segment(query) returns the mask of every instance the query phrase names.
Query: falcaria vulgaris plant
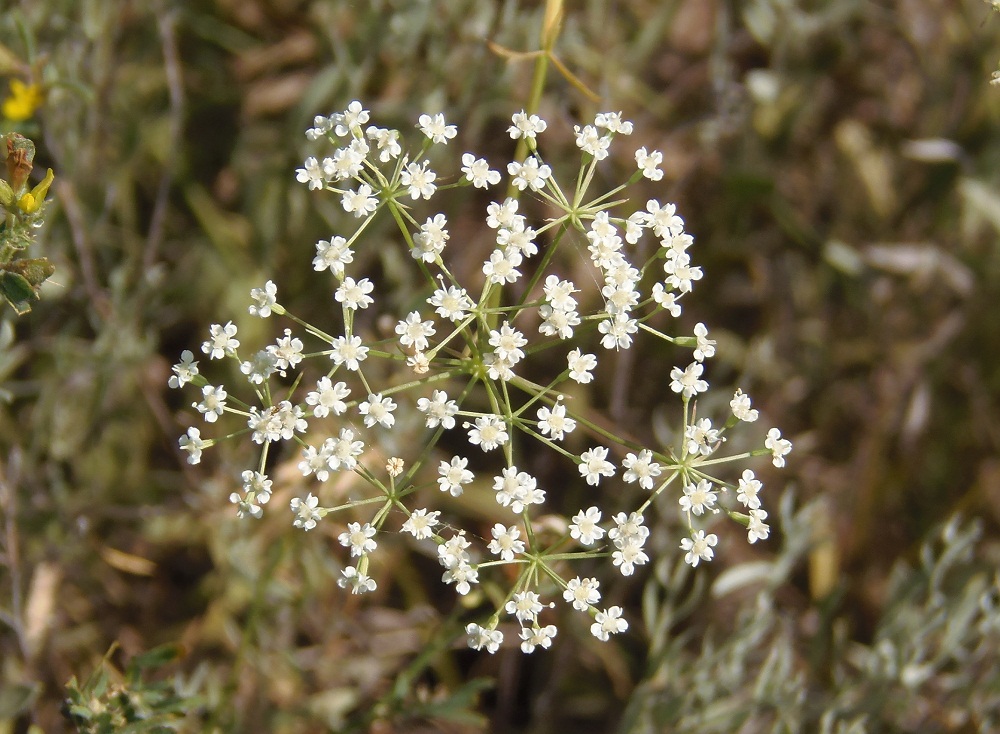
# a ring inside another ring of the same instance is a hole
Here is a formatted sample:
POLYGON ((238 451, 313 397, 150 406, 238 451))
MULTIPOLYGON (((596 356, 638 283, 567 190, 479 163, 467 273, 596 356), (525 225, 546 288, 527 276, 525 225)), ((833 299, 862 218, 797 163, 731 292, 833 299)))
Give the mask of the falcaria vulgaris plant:
POLYGON ((722 471, 725 465, 768 454, 779 468, 792 445, 773 427, 756 450, 726 456, 726 432, 759 417, 748 396, 737 389, 726 416, 704 417, 696 413, 697 398, 709 389, 704 366, 717 347, 702 323, 684 337, 664 333, 703 272, 691 260, 692 239, 674 205, 652 199, 633 206, 626 189, 642 179, 662 179, 660 152, 635 151, 636 170, 626 184, 594 193, 595 168, 634 126, 614 112, 574 129, 583 160, 568 180, 545 158, 539 139, 548 124, 534 114, 514 113, 509 137, 526 143, 527 156, 503 166, 511 189, 541 202, 554 217, 530 221, 515 197, 499 198, 484 211, 490 249, 475 282, 462 282, 449 265, 449 222, 434 204, 451 187, 497 187, 505 176, 468 151, 447 177, 430 168, 429 148, 453 143, 458 131, 439 114, 419 116, 420 148, 404 154, 402 132, 369 125, 369 112, 356 100, 343 112, 315 119, 307 138, 336 148, 326 157, 308 157, 296 177, 312 190, 337 197, 357 226, 318 243, 312 268, 324 278, 338 317, 333 324, 313 325, 286 310, 271 280, 251 291, 250 315, 284 320, 273 345, 244 350, 233 322, 212 325, 201 350, 208 360, 234 360, 245 379, 238 391, 209 380, 189 350, 174 367, 170 387, 196 387, 200 396, 193 405, 210 428, 231 421, 236 427, 215 439, 192 426, 178 442, 192 464, 218 441, 247 438, 260 448, 258 462, 242 472, 242 487, 230 496, 240 518, 260 518, 273 490, 267 462, 280 444, 289 444, 316 490, 291 500, 290 523, 304 531, 336 521, 347 561, 338 584, 359 595, 377 588, 377 546, 392 532, 437 553, 445 581, 463 596, 479 583, 492 604, 466 626, 470 646, 494 653, 503 645, 502 617, 516 619, 523 652, 550 646, 557 632, 546 611, 557 597, 591 618, 591 632, 603 641, 629 627, 620 606, 603 607, 599 574, 576 571, 586 559, 627 576, 650 561, 646 545, 655 505, 672 496, 688 530, 678 542, 691 566, 712 560, 718 539, 711 526, 724 517, 745 527, 750 543, 768 538, 767 512, 760 506, 761 483, 750 469, 722 471), (662 339, 689 355, 669 371, 670 388, 678 396, 679 446, 641 446, 574 405, 591 385, 598 361, 641 338, 662 339), (358 328, 357 313, 374 307, 380 295, 374 282, 351 271, 356 251, 365 247, 365 230, 376 217, 391 217, 427 288, 420 308, 397 314, 391 339, 358 328), (565 467, 564 481, 596 486, 620 483, 606 500, 584 507, 557 507, 528 467, 536 451, 554 452, 565 467), (433 506, 438 492, 458 496, 467 491, 490 492, 496 514, 486 525, 458 528, 460 520, 433 506), (417 410, 427 435, 408 455, 391 457, 379 450, 380 437, 417 410), (597 310, 581 312, 577 286, 565 276, 574 257, 573 273, 588 269, 599 290, 597 310), (331 507, 322 503, 333 474, 354 474, 347 500, 331 507), (566 450, 564 439, 575 431, 587 435, 582 454, 566 450), (643 238, 651 257, 637 260, 643 238), (465 449, 445 453, 441 443, 465 449), (488 538, 476 534, 492 523, 488 538))

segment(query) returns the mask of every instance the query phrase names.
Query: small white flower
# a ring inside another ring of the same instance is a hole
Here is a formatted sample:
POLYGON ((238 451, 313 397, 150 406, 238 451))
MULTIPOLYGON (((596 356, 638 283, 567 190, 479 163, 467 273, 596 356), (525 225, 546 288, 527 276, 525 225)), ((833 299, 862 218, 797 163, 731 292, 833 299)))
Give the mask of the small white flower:
POLYGON ((343 304, 346 308, 354 310, 365 309, 373 303, 374 299, 368 295, 374 290, 374 286, 369 279, 365 278, 357 281, 350 277, 346 277, 335 292, 335 300, 343 304))
POLYGON ((572 523, 569 527, 572 538, 580 541, 581 544, 589 546, 604 537, 605 530, 598 525, 601 519, 601 513, 595 505, 585 511, 581 510, 572 519, 572 523))
POLYGON ((476 159, 472 153, 465 153, 462 158, 463 165, 462 170, 468 180, 477 188, 487 188, 500 182, 501 178, 500 172, 489 168, 489 163, 484 159, 476 159))
POLYGON ((682 232, 671 232, 661 238, 661 245, 667 249, 666 257, 670 258, 685 254, 687 249, 693 244, 693 238, 690 234, 682 232))
MULTIPOLYGON (((639 294, 633 281, 629 280, 622 285, 609 283, 602 288, 602 295, 605 299, 607 312, 615 316, 629 314, 638 303, 639 299, 639 294)), ((620 272, 616 269, 615 273, 620 272)))
POLYGON ((748 525, 748 540, 752 545, 758 540, 765 540, 769 537, 770 526, 762 521, 767 518, 768 513, 761 509, 751 509, 749 512, 750 519, 748 525))
POLYGON ((591 627, 591 633, 601 641, 608 641, 610 635, 625 632, 628 628, 628 624, 626 620, 622 618, 622 609, 618 606, 613 606, 608 609, 597 613, 594 618, 595 620, 591 627))
POLYGON ((352 594, 362 594, 373 591, 377 588, 376 582, 366 575, 361 573, 354 566, 348 566, 342 572, 342 578, 338 579, 337 583, 340 588, 345 588, 350 587, 352 594))
POLYGON ((344 266, 353 262, 353 251, 348 247, 346 239, 340 236, 335 236, 328 240, 319 240, 316 245, 317 253, 313 260, 314 271, 322 271, 328 269, 337 276, 344 276, 344 266))
POLYGON ((567 587, 562 594, 565 601, 572 603, 573 608, 579 611, 586 611, 591 606, 595 605, 600 602, 601 596, 599 592, 599 582, 593 578, 584 578, 576 577, 568 582, 567 587))
POLYGON ((297 175, 296 178, 299 183, 308 183, 309 190, 315 190, 322 189, 325 183, 322 170, 319 163, 315 157, 308 157, 304 162, 304 167, 296 170, 297 175))
POLYGON ((428 218, 421 227, 421 231, 412 237, 414 246, 411 251, 411 256, 415 259, 428 263, 434 263, 443 251, 450 236, 446 228, 447 222, 445 215, 440 213, 432 217, 428 218))
POLYGON ((364 423, 367 427, 371 428, 377 423, 386 428, 390 428, 394 425, 395 419, 393 412, 397 406, 395 402, 389 397, 384 397, 380 394, 369 395, 367 400, 359 405, 359 412, 364 418, 364 423))
POLYGON ((609 477, 615 475, 615 466, 606 459, 609 452, 608 448, 598 446, 581 453, 578 468, 581 476, 585 477, 588 485, 597 486, 602 476, 609 477))
POLYGON ((460 595, 467 595, 471 590, 471 584, 478 582, 478 571, 474 566, 463 563, 446 570, 442 576, 442 580, 447 583, 454 583, 456 586, 456 592, 460 595))
POLYGON ((305 499, 297 498, 293 498, 290 503, 290 507, 295 517, 293 525, 304 530, 308 531, 316 527, 318 521, 322 518, 322 514, 318 507, 318 498, 310 492, 305 499))
POLYGON ((754 472, 750 469, 746 469, 739 480, 737 490, 737 500, 750 510, 760 509, 761 504, 758 495, 763 487, 762 482, 756 479, 754 472))
POLYGON ((465 289, 453 286, 437 289, 427 301, 430 305, 434 306, 437 314, 443 318, 456 322, 460 321, 466 317, 469 311, 474 308, 474 304, 465 289))
POLYGON ((250 470, 246 470, 242 472, 241 478, 243 489, 248 495, 252 494, 256 502, 260 504, 265 504, 269 501, 271 494, 272 481, 264 474, 250 470))
POLYGON ((691 538, 683 538, 680 544, 680 548, 686 552, 685 562, 696 568, 700 561, 711 561, 714 556, 714 552, 713 548, 717 543, 718 539, 715 534, 706 535, 704 531, 701 530, 693 532, 691 538))
POLYGON ((202 351, 212 359, 220 359, 226 356, 232 356, 241 344, 235 337, 237 333, 237 328, 230 320, 225 326, 214 324, 210 326, 210 338, 202 344, 202 351))
POLYGON ((663 159, 662 153, 658 151, 654 151, 647 153, 646 147, 642 147, 636 151, 635 156, 636 163, 639 169, 642 170, 644 177, 653 181, 660 181, 663 177, 663 171, 659 167, 663 159))
POLYGON ((693 354, 695 360, 701 362, 714 356, 716 341, 708 339, 708 331, 704 324, 699 322, 694 329, 694 334, 697 340, 697 346, 693 354))
POLYGON ((506 424, 501 416, 493 414, 488 414, 475 418, 475 426, 469 430, 469 440, 472 445, 478 445, 484 451, 489 451, 507 443, 509 436, 506 424))
POLYGON ((531 591, 518 592, 514 594, 512 599, 505 606, 505 611, 509 614, 513 614, 521 624, 528 623, 535 623, 537 620, 537 616, 543 607, 539 600, 538 593, 531 591))
POLYGON ((364 451, 364 442, 360 440, 355 440, 355 434, 353 430, 348 428, 342 428, 337 439, 333 440, 332 448, 328 462, 331 469, 335 471, 341 469, 352 471, 357 467, 358 459, 364 451))
POLYGON ((528 505, 544 503, 545 497, 545 492, 537 487, 537 480, 526 472, 519 471, 515 465, 503 470, 500 476, 494 477, 493 488, 496 493, 496 500, 501 506, 510 507, 512 512, 519 515, 528 505))
POLYGON ((402 526, 402 530, 411 534, 415 539, 420 540, 431 538, 433 534, 433 528, 439 524, 440 511, 429 512, 425 509, 418 509, 413 511, 407 520, 402 526))
POLYGON ((511 328, 509 321, 504 321, 499 330, 491 330, 488 343, 495 348, 494 352, 497 358, 506 362, 510 365, 514 365, 524 357, 524 351, 520 348, 527 344, 527 340, 518 330, 511 328))
POLYGON ((632 542, 619 545, 612 555, 613 566, 618 567, 623 576, 631 576, 634 572, 634 566, 643 565, 649 561, 649 557, 638 543, 632 542))
POLYGON ((342 113, 336 113, 331 116, 331 120, 335 134, 340 137, 344 137, 353 134, 355 129, 369 121, 369 111, 364 109, 362 105, 359 101, 355 100, 349 104, 347 109, 342 113))
POLYGON ((413 370, 415 374, 421 375, 426 374, 429 370, 430 362, 427 356, 422 352, 415 352, 414 354, 407 357, 406 360, 406 365, 413 370))
POLYGON ((202 450, 211 443, 201 439, 199 428, 192 427, 187 430, 186 435, 181 436, 179 440, 179 446, 181 450, 188 452, 188 463, 192 464, 196 464, 200 463, 202 450))
POLYGON ((670 375, 671 379, 670 389, 676 393, 682 393, 684 397, 689 398, 699 393, 707 391, 708 385, 707 381, 700 379, 704 368, 702 364, 698 362, 693 362, 688 367, 683 370, 677 367, 672 368, 670 375))
POLYGON ((485 647, 490 654, 495 654, 498 650, 503 641, 503 635, 500 630, 483 628, 477 624, 470 623, 466 628, 469 646, 476 650, 481 650, 485 647))
POLYGON ((706 418, 696 421, 687 427, 685 435, 687 441, 686 449, 689 454, 708 456, 715 450, 720 442, 725 440, 718 429, 714 429, 710 420, 706 418))
POLYGON ((603 320, 598 324, 598 329, 603 335, 601 345, 606 349, 628 349, 632 342, 632 335, 638 331, 638 324, 636 320, 632 319, 625 313, 617 313, 610 319, 603 320))
POLYGON ((583 151, 591 155, 598 161, 603 160, 607 157, 610 144, 610 137, 605 136, 601 136, 596 127, 588 125, 581 128, 580 126, 574 126, 574 131, 576 139, 576 145, 583 151))
POLYGON ((366 137, 374 142, 379 152, 379 160, 384 163, 396 158, 401 154, 402 150, 399 141, 400 134, 398 130, 378 128, 379 127, 371 126, 366 129, 366 137))
POLYGON ((276 296, 277 286, 272 281, 268 280, 262 289, 255 288, 251 289, 251 297, 255 302, 248 307, 249 314, 265 318, 269 317, 272 311, 272 306, 276 305, 276 296))
POLYGON ((607 112, 597 114, 595 118, 595 127, 606 129, 609 132, 624 135, 631 135, 633 131, 633 123, 627 120, 623 120, 621 116, 622 112, 607 112))
POLYGON ((377 545, 373 538, 376 534, 376 529, 369 523, 362 524, 355 522, 348 524, 346 532, 342 533, 337 537, 342 546, 351 548, 351 557, 360 557, 375 550, 377 545))
POLYGON ((533 191, 538 191, 544 188, 546 181, 551 175, 551 169, 548 165, 540 164, 535 157, 529 157, 524 163, 513 162, 509 163, 507 169, 509 174, 513 176, 512 185, 522 192, 527 188, 533 191))
POLYGON ((172 367, 173 374, 168 381, 169 388, 180 388, 195 378, 199 373, 197 365, 199 363, 193 359, 194 355, 190 350, 184 350, 181 354, 181 361, 172 367))
POLYGON ((530 257, 538 253, 538 247, 535 243, 535 237, 538 233, 521 221, 517 221, 511 228, 501 227, 497 234, 497 245, 502 248, 508 255, 515 252, 524 257, 530 257))
POLYGON ((512 363, 506 360, 500 358, 494 353, 487 353, 484 357, 484 362, 488 368, 488 375, 491 380, 500 381, 511 381, 514 377, 514 373, 512 369, 512 363))
POLYGON ((345 400, 349 396, 351 391, 344 382, 332 383, 329 377, 324 376, 317 382, 316 390, 308 393, 305 399, 306 404, 314 406, 313 415, 320 418, 325 417, 331 412, 338 416, 343 414, 347 408, 345 400))
POLYGON ((332 348, 330 356, 336 365, 345 365, 348 370, 355 371, 359 370, 361 362, 367 358, 369 348, 363 345, 360 337, 356 336, 335 337, 332 341, 332 348))
POLYGON ((262 384, 273 374, 277 371, 277 357, 270 351, 264 349, 257 352, 252 359, 241 362, 240 367, 240 371, 247 376, 250 383, 256 385, 262 384))
POLYGON ((499 556, 503 561, 512 561, 515 555, 524 552, 525 544, 520 539, 520 532, 515 525, 508 527, 496 522, 491 532, 493 539, 488 546, 488 550, 492 553, 499 556))
POLYGON ((357 191, 349 190, 344 193, 342 197, 342 206, 346 212, 353 213, 355 217, 362 217, 372 213, 378 208, 378 199, 374 195, 372 188, 367 184, 361 184, 357 191))
POLYGON ((447 141, 456 137, 458 128, 454 125, 447 125, 443 114, 439 113, 432 117, 427 114, 420 115, 418 119, 418 129, 435 144, 447 144, 447 141))
POLYGON ((524 138, 528 140, 534 141, 537 134, 544 132, 547 126, 547 122, 535 114, 528 116, 523 110, 511 116, 513 125, 507 130, 512 139, 524 138))
POLYGON ((561 279, 557 276, 553 274, 547 277, 543 286, 545 297, 551 307, 556 310, 565 311, 575 311, 577 307, 577 301, 572 295, 579 291, 571 281, 561 279))
POLYGON ((355 139, 346 147, 335 150, 333 156, 325 158, 322 162, 324 177, 329 181, 340 181, 357 177, 360 173, 369 149, 367 143, 360 139, 355 139))
POLYGON ((237 510, 236 512, 237 518, 242 519, 248 515, 256 519, 262 518, 263 510, 252 498, 241 497, 238 492, 232 492, 229 497, 230 502, 237 505, 237 510))
POLYGON ((679 233, 683 231, 684 223, 683 219, 676 214, 676 206, 672 203, 668 203, 662 206, 654 198, 647 201, 646 209, 648 213, 647 226, 651 227, 655 235, 660 238, 679 233))
POLYGON ((473 473, 467 469, 468 459, 456 456, 449 461, 440 461, 438 483, 441 491, 448 492, 456 498, 464 492, 463 485, 471 483, 474 479, 473 473))
POLYGON ((652 297, 657 304, 668 312, 675 318, 681 316, 682 308, 678 302, 678 296, 664 288, 663 284, 655 283, 652 289, 652 297))
POLYGON ((386 472, 391 478, 395 478, 401 475, 405 467, 405 463, 403 459, 398 457, 391 457, 387 460, 386 467, 386 472))
POLYGON ((521 627, 520 634, 522 641, 520 646, 522 651, 526 654, 530 654, 539 646, 546 649, 550 647, 553 639, 557 633, 557 628, 551 624, 544 627, 521 627))
POLYGON ((400 174, 400 183, 407 188, 411 199, 416 200, 421 198, 428 200, 432 197, 437 188, 434 183, 437 174, 429 168, 429 160, 421 163, 409 163, 400 174))
POLYGON ((274 359, 274 369, 284 375, 284 370, 290 367, 294 368, 303 358, 304 344, 300 339, 291 335, 290 329, 284 329, 284 336, 279 338, 274 345, 269 345, 266 350, 274 359))
POLYGON ((788 454, 792 449, 792 443, 786 439, 782 439, 779 428, 771 428, 768 432, 765 442, 765 447, 772 452, 772 462, 774 466, 779 468, 784 467, 785 463, 784 456, 788 454))
POLYGON ((215 387, 210 385, 206 385, 202 388, 203 398, 201 402, 192 404, 198 411, 204 415, 204 420, 209 423, 214 423, 223 414, 226 404, 227 393, 222 386, 215 387))
POLYGON ((400 344, 405 347, 411 347, 420 352, 425 351, 429 345, 428 338, 434 335, 436 331, 432 321, 423 321, 418 311, 412 311, 396 325, 395 332, 399 337, 400 344))
POLYGON ((564 340, 572 338, 574 327, 579 325, 581 321, 579 314, 574 311, 564 311, 555 309, 548 305, 541 305, 539 309, 539 314, 543 320, 539 326, 539 332, 547 336, 556 336, 564 340))
POLYGON ((634 545, 641 547, 649 536, 649 530, 643 523, 645 518, 636 512, 628 513, 620 512, 612 518, 616 526, 608 532, 609 537, 619 549, 623 548, 628 545, 634 545))
POLYGON ((701 268, 690 265, 690 257, 686 254, 671 256, 664 261, 664 270, 667 275, 666 281, 667 285, 678 290, 683 294, 692 291, 694 281, 700 280, 703 276, 701 268))
POLYGON ((470 559, 467 549, 472 545, 466 538, 464 529, 457 534, 438 546, 438 559, 441 565, 447 569, 449 569, 468 564, 470 559))
POLYGON ((291 440, 295 433, 304 433, 308 426, 301 408, 292 404, 288 401, 282 401, 276 405, 262 410, 251 407, 247 422, 249 427, 252 431, 252 439, 255 443, 262 444, 268 441, 291 440))
POLYGON ((661 466, 652 460, 652 451, 643 448, 638 455, 629 452, 621 464, 626 471, 622 476, 626 483, 638 482, 640 487, 647 490, 652 490, 655 478, 661 474, 662 470, 661 466))
POLYGON ((568 355, 567 359, 569 371, 569 378, 580 384, 587 384, 593 380, 592 370, 597 366, 597 359, 595 355, 589 354, 584 354, 578 349, 574 349, 568 355))
POLYGON ((330 460, 333 449, 333 439, 327 439, 319 449, 312 446, 305 446, 302 453, 302 459, 297 466, 304 477, 315 474, 318 481, 324 482, 329 478, 330 470, 330 460))
POLYGON ((522 274, 516 269, 523 259, 519 252, 507 252, 503 250, 495 250, 491 255, 489 260, 484 263, 483 273, 488 276, 490 282, 495 284, 514 283, 522 274))
POLYGON ((517 212, 519 204, 517 199, 507 198, 501 203, 492 202, 487 208, 487 225, 491 228, 495 229, 503 227, 509 228, 513 226, 514 222, 519 220, 519 216, 517 212))
POLYGON ((684 487, 684 495, 678 500, 682 510, 698 516, 702 515, 705 511, 714 509, 717 498, 717 493, 713 491, 713 484, 702 478, 697 484, 691 483, 684 487))
POLYGON ((759 416, 758 410, 751 408, 751 400, 749 396, 743 393, 741 389, 737 389, 731 402, 730 406, 735 417, 742 421, 749 422, 753 422, 757 420, 759 416))
POLYGON ((566 415, 566 407, 559 401, 551 408, 544 406, 537 411, 538 426, 543 435, 548 435, 554 440, 559 441, 563 440, 565 434, 572 432, 576 426, 576 421, 566 415))
POLYGON ((435 428, 440 425, 447 429, 454 428, 456 422, 454 417, 458 411, 458 405, 454 400, 450 400, 446 392, 434 389, 431 398, 420 398, 417 402, 417 409, 427 417, 425 425, 429 428, 435 428))

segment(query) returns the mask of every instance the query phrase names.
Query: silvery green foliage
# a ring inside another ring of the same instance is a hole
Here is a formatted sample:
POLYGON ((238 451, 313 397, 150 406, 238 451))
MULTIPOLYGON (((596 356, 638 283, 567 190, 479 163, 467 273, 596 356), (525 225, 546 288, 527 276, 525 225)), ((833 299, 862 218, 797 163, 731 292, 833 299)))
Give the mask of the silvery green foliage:
MULTIPOLYGON (((787 545, 776 562, 747 564, 725 572, 712 589, 726 593, 740 585, 762 588, 756 598, 740 606, 732 631, 710 629, 697 641, 681 627, 698 609, 705 585, 691 585, 687 568, 662 561, 646 591, 645 617, 654 638, 647 679, 637 688, 622 723, 621 732, 660 732, 711 734, 715 732, 820 732, 824 734, 872 734, 876 732, 994 732, 1000 727, 1000 578, 977 547, 979 524, 953 519, 922 547, 917 568, 900 563, 892 574, 883 611, 870 643, 852 640, 844 611, 818 610, 816 633, 804 634, 800 615, 782 611, 775 601, 777 587, 787 581, 789 570, 805 549, 799 541, 787 545)), ((809 516, 820 507, 814 504, 794 514, 787 500, 782 507, 782 522, 790 537, 808 537, 809 516)))

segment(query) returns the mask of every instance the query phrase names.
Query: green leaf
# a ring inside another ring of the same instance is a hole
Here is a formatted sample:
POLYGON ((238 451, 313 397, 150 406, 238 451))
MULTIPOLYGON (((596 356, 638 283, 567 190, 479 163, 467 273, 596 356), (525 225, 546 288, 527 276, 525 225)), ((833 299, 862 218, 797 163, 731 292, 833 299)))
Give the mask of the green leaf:
POLYGON ((130 677, 142 670, 157 668, 184 657, 185 651, 184 647, 176 643, 167 643, 132 658, 128 665, 128 672, 130 677))
POLYGON ((5 267, 6 271, 15 273, 24 277, 30 284, 36 288, 38 287, 55 272, 55 266, 50 263, 47 258, 35 258, 18 260, 8 263, 5 267))
POLYGON ((424 716, 431 719, 443 720, 475 727, 485 727, 488 723, 486 717, 474 710, 477 704, 479 694, 493 686, 493 681, 485 678, 476 678, 466 683, 454 691, 444 700, 430 702, 416 707, 417 711, 424 716))
POLYGON ((0 271, 0 292, 18 315, 22 315, 30 311, 30 301, 39 299, 37 294, 29 281, 19 274, 7 271, 0 271))
POLYGON ((13 719, 23 712, 28 710, 37 697, 40 690, 38 685, 15 684, 0 686, 0 721, 13 719))

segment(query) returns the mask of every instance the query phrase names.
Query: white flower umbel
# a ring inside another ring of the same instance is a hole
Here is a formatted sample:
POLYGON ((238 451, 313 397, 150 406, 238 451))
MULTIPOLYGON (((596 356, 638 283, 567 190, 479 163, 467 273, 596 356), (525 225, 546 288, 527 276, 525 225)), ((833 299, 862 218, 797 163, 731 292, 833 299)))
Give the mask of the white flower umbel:
POLYGON ((227 494, 238 518, 261 518, 272 494, 293 495, 289 525, 311 532, 325 518, 342 547, 339 586, 356 595, 377 590, 369 567, 382 553, 437 552, 442 578, 469 608, 489 607, 484 618, 467 626, 470 646, 496 653, 503 644, 500 622, 520 630, 516 642, 525 653, 551 647, 558 631, 546 618, 551 594, 588 616, 592 634, 603 641, 628 629, 621 606, 599 609, 601 578, 642 575, 663 543, 650 543, 663 508, 676 507, 687 528, 680 546, 689 565, 712 561, 719 541, 712 524, 736 521, 754 544, 770 537, 761 483, 743 462, 766 460, 783 467, 792 444, 775 427, 741 454, 727 455, 732 430, 752 430, 761 414, 741 390, 720 401, 709 394, 707 362, 721 349, 704 324, 692 317, 693 331, 681 332, 682 302, 707 277, 695 261, 698 246, 674 203, 646 196, 636 199, 632 185, 655 186, 665 178, 662 152, 622 145, 634 126, 618 111, 559 126, 574 133, 569 165, 546 149, 548 124, 533 111, 519 111, 503 122, 517 155, 491 162, 462 143, 458 128, 437 111, 427 111, 404 131, 379 126, 360 101, 351 101, 342 112, 315 116, 305 135, 309 151, 292 175, 313 198, 322 198, 334 232, 317 242, 302 270, 313 277, 306 293, 281 292, 283 301, 311 305, 327 322, 313 324, 278 301, 277 281, 264 278, 250 292, 243 318, 254 317, 252 332, 238 332, 235 320, 213 323, 202 346, 203 365, 186 349, 167 377, 170 388, 187 389, 199 422, 178 439, 180 460, 198 465, 217 442, 240 442, 257 456, 227 494), (513 195, 468 209, 471 189, 510 190, 513 195), (637 419, 655 412, 674 424, 655 431, 637 419), (622 351, 638 349, 634 386, 622 351), (675 446, 645 442, 652 435, 675 436, 675 446), (394 531, 412 537, 405 545, 387 542, 394 531), (296 464, 297 476, 266 470, 296 464), (238 369, 220 370, 217 359, 238 369), (670 390, 646 391, 650 383, 670 390))

